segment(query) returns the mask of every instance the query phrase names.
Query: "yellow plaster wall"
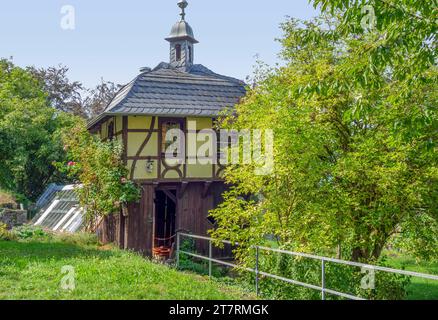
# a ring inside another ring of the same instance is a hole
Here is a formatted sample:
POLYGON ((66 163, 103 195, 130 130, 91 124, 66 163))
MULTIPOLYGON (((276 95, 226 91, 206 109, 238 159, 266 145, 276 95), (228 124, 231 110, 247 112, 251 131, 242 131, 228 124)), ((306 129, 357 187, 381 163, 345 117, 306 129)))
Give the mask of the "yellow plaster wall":
MULTIPOLYGON (((192 160, 190 161, 188 160, 186 173, 188 178, 199 178, 206 179, 212 177, 212 164, 200 164, 199 162, 191 163, 196 160, 192 160)), ((197 155, 199 148, 205 144, 207 144, 209 148, 209 154, 204 154, 200 155, 208 157, 212 155, 213 150, 214 152, 213 145, 214 142, 211 135, 205 134, 199 136, 199 132, 198 135, 201 141, 196 141, 196 154, 187 154, 192 158, 197 155)), ((194 118, 192 117, 187 119, 187 121, 192 121, 192 125, 196 121, 196 130, 211 129, 213 121, 209 118, 194 118)), ((192 126, 187 129, 193 130, 192 126)), ((192 134, 190 138, 193 139, 194 135, 192 134)), ((186 143, 190 143, 189 139, 186 143)), ((190 148, 187 148, 189 153, 190 148)))
MULTIPOLYGON (((154 162, 152 173, 147 172, 146 168, 147 164, 147 160, 138 160, 136 163, 134 174, 134 179, 137 180, 157 179, 158 177, 158 168, 157 161, 153 159, 153 164, 154 162)), ((131 173, 133 162, 133 160, 129 160, 128 163, 128 167, 131 173)))
MULTIPOLYGON (((169 170, 164 177, 164 179, 180 179, 179 173, 174 170, 169 170)), ((166 169, 162 167, 162 175, 165 170, 166 169)), ((181 169, 182 171, 182 168, 181 169)))
MULTIPOLYGON (((149 129, 151 125, 152 117, 148 116, 129 116, 128 119, 128 129, 149 129)), ((158 121, 156 121, 154 128, 155 129, 159 128, 158 127, 158 121)))
POLYGON ((208 129, 212 128, 212 119, 210 118, 191 117, 190 117, 188 119, 187 117, 187 122, 195 122, 196 124, 196 130, 208 129))
POLYGON ((198 163, 196 164, 187 164, 187 177, 190 178, 211 178, 212 176, 212 165, 202 165, 198 163))
POLYGON ((115 133, 121 132, 123 128, 123 123, 122 116, 116 116, 115 119, 115 133))
POLYGON ((100 135, 101 139, 106 139, 107 137, 108 132, 107 129, 108 124, 107 121, 101 124, 101 126, 100 135))
MULTIPOLYGON (((128 157, 136 156, 140 148, 147 137, 148 133, 144 132, 139 133, 137 132, 128 132, 128 157)), ((139 156, 150 156, 154 157, 158 156, 158 133, 152 133, 151 137, 147 144, 141 152, 139 156)))

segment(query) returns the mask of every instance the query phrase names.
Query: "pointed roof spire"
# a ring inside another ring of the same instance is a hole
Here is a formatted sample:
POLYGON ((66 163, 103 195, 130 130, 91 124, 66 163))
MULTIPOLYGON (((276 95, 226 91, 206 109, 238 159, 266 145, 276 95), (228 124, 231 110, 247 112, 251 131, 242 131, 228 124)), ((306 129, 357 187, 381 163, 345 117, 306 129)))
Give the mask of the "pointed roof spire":
POLYGON ((187 8, 188 4, 189 3, 185 0, 180 0, 178 3, 178 5, 181 9, 181 20, 184 21, 185 21, 185 14, 186 16, 185 9, 187 8))

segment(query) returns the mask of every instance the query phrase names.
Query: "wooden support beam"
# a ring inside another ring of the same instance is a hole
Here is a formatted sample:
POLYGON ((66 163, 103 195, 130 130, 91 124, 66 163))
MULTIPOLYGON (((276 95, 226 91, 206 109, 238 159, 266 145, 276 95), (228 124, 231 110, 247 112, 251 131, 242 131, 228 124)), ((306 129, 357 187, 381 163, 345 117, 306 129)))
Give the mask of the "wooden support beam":
POLYGON ((175 195, 173 193, 166 189, 162 189, 162 190, 175 204, 177 203, 177 199, 175 195))
POLYGON ((181 183, 181 186, 179 190, 178 197, 181 199, 184 195, 184 194, 187 189, 189 182, 185 181, 181 183))
POLYGON ((204 186, 202 194, 202 198, 205 198, 207 196, 211 186, 213 182, 212 181, 208 181, 204 183, 204 186))

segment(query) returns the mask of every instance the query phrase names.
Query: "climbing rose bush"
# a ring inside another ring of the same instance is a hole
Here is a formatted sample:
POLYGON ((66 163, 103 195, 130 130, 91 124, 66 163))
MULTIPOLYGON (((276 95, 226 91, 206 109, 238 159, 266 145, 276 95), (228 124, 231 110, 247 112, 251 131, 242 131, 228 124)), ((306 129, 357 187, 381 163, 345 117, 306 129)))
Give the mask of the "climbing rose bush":
POLYGON ((81 204, 86 210, 86 220, 91 229, 99 219, 99 218, 110 214, 120 212, 121 207, 130 202, 137 201, 140 196, 139 188, 131 181, 127 179, 128 171, 122 160, 123 148, 118 141, 113 141, 103 142, 97 137, 90 134, 86 128, 85 123, 81 122, 63 136, 64 149, 67 151, 69 161, 66 163, 58 163, 57 166, 62 172, 66 172, 70 178, 83 186, 78 191, 81 204))

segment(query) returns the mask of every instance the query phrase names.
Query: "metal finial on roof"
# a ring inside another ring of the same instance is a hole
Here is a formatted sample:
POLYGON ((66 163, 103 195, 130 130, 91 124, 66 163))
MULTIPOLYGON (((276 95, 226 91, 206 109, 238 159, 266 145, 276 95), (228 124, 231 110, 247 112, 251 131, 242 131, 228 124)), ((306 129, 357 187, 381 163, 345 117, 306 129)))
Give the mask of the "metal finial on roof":
POLYGON ((184 21, 185 19, 185 14, 186 16, 185 9, 187 8, 188 4, 189 3, 185 0, 180 0, 178 3, 178 5, 181 9, 182 11, 180 15, 181 15, 181 20, 184 21))

